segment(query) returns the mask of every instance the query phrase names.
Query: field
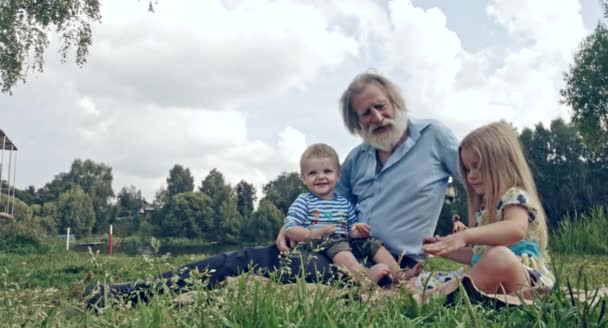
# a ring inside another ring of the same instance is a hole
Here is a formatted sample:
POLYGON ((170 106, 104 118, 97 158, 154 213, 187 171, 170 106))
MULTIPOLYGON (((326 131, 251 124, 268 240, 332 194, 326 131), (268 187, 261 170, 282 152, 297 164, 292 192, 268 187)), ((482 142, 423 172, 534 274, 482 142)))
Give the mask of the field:
MULTIPOLYGON (((111 327, 115 326, 134 327, 341 327, 445 326, 480 327, 514 327, 529 326, 546 327, 583 326, 588 327, 607 326, 605 299, 592 305, 573 301, 567 290, 558 288, 551 297, 532 306, 505 309, 498 311, 469 304, 465 300, 453 307, 443 307, 441 297, 420 307, 404 292, 390 297, 378 296, 362 299, 356 289, 317 288, 309 289, 305 283, 283 286, 244 275, 222 288, 211 290, 200 287, 186 297, 167 294, 156 298, 149 304, 130 309, 114 306, 97 314, 85 308, 80 298, 83 286, 76 283, 93 271, 95 281, 120 282, 152 277, 161 272, 174 269, 181 265, 205 256, 147 257, 105 256, 64 251, 58 247, 43 255, 14 255, 0 254, 0 326, 13 327, 33 326, 52 327, 111 327)), ((568 279, 572 287, 592 291, 599 286, 608 286, 608 256, 552 255, 561 286, 566 286, 568 279)), ((427 265, 427 269, 455 269, 452 264, 433 258, 427 265)))

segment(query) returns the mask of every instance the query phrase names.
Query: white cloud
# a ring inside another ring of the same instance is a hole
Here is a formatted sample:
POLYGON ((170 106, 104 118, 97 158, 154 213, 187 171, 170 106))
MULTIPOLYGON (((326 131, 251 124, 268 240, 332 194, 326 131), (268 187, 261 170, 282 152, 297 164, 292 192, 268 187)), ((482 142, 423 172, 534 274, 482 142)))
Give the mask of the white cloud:
MULTIPOLYGON (((104 24, 95 29, 96 39, 86 70, 95 75, 97 79, 89 79, 90 75, 80 75, 77 84, 83 93, 121 97, 137 102, 157 103, 164 106, 201 107, 218 109, 235 108, 248 100, 275 96, 295 87, 301 88, 318 78, 321 71, 337 67, 346 57, 358 54, 355 40, 328 25, 327 19, 314 7, 282 1, 244 1, 225 8, 217 1, 186 1, 178 3, 161 3, 153 15, 139 9, 139 14, 112 18, 111 24, 104 24)), ((103 16, 112 16, 122 5, 111 2, 103 16)))
POLYGON ((461 136, 479 124, 503 118, 514 121, 518 126, 530 126, 539 121, 547 122, 567 112, 558 102, 562 75, 584 33, 578 0, 558 1, 492 0, 484 8, 495 24, 508 32, 508 42, 472 52, 464 48, 462 40, 475 36, 458 34, 448 26, 450 15, 441 8, 421 9, 408 0, 394 0, 386 4, 375 1, 306 0, 294 1, 239 0, 193 1, 159 1, 154 14, 146 11, 147 1, 104 1, 102 24, 94 28, 94 45, 84 69, 58 64, 57 54, 49 53, 44 73, 14 90, 15 96, 0 96, 1 126, 20 147, 20 169, 17 184, 40 187, 58 173, 67 171, 74 158, 87 158, 113 166, 115 192, 124 186, 136 185, 150 201, 175 163, 190 168, 197 184, 213 168, 219 169, 233 185, 244 179, 259 188, 283 171, 297 171, 300 155, 309 141, 329 143, 342 152, 352 143, 335 114, 338 92, 330 98, 317 88, 336 82, 340 86, 324 89, 341 90, 352 77, 368 67, 377 67, 404 88, 409 106, 416 116, 439 118, 461 136), (268 113, 263 120, 256 120, 261 112, 268 113))

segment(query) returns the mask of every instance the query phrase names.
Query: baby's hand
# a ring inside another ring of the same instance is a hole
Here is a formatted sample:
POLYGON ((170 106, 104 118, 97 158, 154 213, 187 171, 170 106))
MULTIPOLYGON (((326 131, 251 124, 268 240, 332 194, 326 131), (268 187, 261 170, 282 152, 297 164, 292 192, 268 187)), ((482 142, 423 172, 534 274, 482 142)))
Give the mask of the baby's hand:
POLYGON ((332 224, 328 225, 325 225, 317 229, 318 233, 319 233, 319 237, 325 235, 330 234, 336 232, 336 226, 332 224))
POLYGON ((453 233, 456 233, 467 229, 468 227, 461 222, 460 220, 460 216, 456 214, 452 217, 453 227, 453 233))
POLYGON ((357 223, 352 226, 351 231, 350 233, 352 238, 367 238, 370 236, 371 232, 371 226, 365 223, 357 223))

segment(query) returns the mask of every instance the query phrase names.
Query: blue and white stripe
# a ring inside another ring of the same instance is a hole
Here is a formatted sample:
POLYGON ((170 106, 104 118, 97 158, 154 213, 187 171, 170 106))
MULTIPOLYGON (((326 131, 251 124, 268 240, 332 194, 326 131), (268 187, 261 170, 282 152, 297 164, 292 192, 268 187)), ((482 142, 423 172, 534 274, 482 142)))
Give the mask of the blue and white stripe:
POLYGON ((344 234, 348 235, 351 228, 358 221, 352 204, 344 197, 334 192, 334 198, 329 200, 318 197, 313 192, 307 192, 299 195, 297 199, 293 202, 288 211, 284 226, 286 231, 295 226, 309 227, 313 229, 326 225, 332 224, 336 226, 336 233, 344 234))

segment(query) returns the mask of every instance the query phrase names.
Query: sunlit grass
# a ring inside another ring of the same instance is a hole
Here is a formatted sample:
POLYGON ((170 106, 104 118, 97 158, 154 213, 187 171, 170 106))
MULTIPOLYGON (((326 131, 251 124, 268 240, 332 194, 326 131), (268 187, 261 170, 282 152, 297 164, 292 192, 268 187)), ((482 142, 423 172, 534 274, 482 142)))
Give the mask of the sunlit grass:
MULTIPOLYGON (((291 285, 282 285, 245 274, 223 287, 209 291, 199 282, 191 293, 179 296, 168 293, 154 298, 149 304, 139 305, 132 309, 116 306, 105 308, 98 314, 86 309, 79 297, 82 286, 75 284, 90 271, 95 273, 94 279, 106 283, 144 278, 150 279, 155 275, 200 258, 191 256, 169 257, 149 257, 101 256, 55 250, 47 255, 0 255, 0 326, 95 327, 195 327, 387 327, 420 326, 505 327, 538 326, 557 327, 586 325, 590 327, 608 324, 600 301, 594 307, 573 303, 566 290, 559 290, 547 300, 528 307, 514 308, 497 311, 476 305, 459 304, 453 307, 444 307, 440 298, 424 306, 417 306, 405 291, 391 297, 380 296, 363 298, 356 288, 341 289, 323 286, 314 288, 301 282, 291 285)), ((553 254, 562 286, 566 286, 565 277, 569 277, 571 285, 583 287, 583 280, 587 281, 588 288, 607 284, 608 256, 562 256, 553 254)), ((434 257, 428 261, 427 269, 455 269, 454 264, 434 257)))

